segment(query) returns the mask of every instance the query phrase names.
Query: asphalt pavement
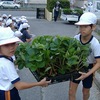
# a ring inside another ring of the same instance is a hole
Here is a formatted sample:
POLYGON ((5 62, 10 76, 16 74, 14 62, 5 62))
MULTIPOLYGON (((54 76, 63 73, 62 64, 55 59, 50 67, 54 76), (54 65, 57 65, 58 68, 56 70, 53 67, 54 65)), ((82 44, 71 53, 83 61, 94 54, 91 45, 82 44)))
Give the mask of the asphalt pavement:
MULTIPOLYGON (((69 81, 65 81, 67 82, 63 82, 55 84, 49 85, 49 86, 44 88, 40 87, 35 87, 30 89, 24 90, 20 90, 19 92, 22 99, 23 100, 68 100, 68 95, 69 81)), ((29 21, 30 27, 31 25, 30 30, 31 34, 34 34, 35 36, 42 35, 56 35, 60 34, 61 35, 65 35, 73 37, 78 32, 78 28, 77 27, 70 24, 66 24, 66 23, 62 21, 58 21, 56 22, 52 21, 50 22, 44 19, 37 19, 33 18, 35 19, 30 19, 29 21)), ((23 81, 32 82, 36 82, 36 80, 32 74, 29 70, 30 69, 23 68, 25 69, 23 69, 18 72, 20 76, 23 81)), ((88 100, 100 100, 100 92, 94 82, 93 83, 93 87, 91 89, 90 95, 90 99, 88 100)), ((82 100, 82 85, 80 84, 78 88, 77 95, 77 99, 75 100, 82 100)), ((95 35, 99 38, 96 34, 95 35)))

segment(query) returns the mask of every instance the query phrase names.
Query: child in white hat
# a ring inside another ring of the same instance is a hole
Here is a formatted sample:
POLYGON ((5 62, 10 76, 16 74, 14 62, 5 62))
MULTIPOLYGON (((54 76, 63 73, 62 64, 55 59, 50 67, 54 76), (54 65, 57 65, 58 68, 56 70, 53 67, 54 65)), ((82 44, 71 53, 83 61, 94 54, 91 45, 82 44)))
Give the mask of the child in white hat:
POLYGON ((16 44, 20 41, 18 37, 15 37, 13 31, 12 32, 11 28, 7 27, 9 28, 2 28, 4 27, 0 28, 0 100, 21 100, 19 94, 18 95, 18 90, 20 90, 34 87, 35 86, 44 86, 42 87, 49 85, 47 84, 51 82, 50 81, 46 81, 46 78, 45 78, 39 82, 30 82, 32 83, 22 82, 21 83, 20 78, 16 71, 13 61, 13 59, 11 58, 14 54, 17 46, 19 44, 16 44), (4 98, 8 97, 7 98, 7 99, 4 98), (6 95, 7 94, 9 95, 6 95))
POLYGON ((82 79, 83 89, 82 88, 83 95, 83 99, 80 100, 87 100, 89 99, 90 91, 91 86, 92 88, 93 77, 93 73, 99 69, 100 67, 100 46, 99 42, 92 34, 92 33, 96 28, 97 19, 96 15, 90 12, 86 12, 88 13, 84 13, 80 18, 79 22, 78 22, 74 24, 79 26, 80 34, 77 34, 75 37, 76 39, 80 41, 83 45, 90 44, 90 53, 88 57, 87 58, 88 68, 88 72, 78 72, 80 73, 80 77, 74 80, 70 80, 69 95, 69 100, 76 100, 76 92, 79 84, 82 79))
POLYGON ((6 27, 10 27, 13 31, 15 28, 14 29, 14 24, 12 20, 13 19, 8 19, 6 22, 6 27))
POLYGON ((23 23, 22 25, 22 29, 21 30, 22 36, 19 38, 24 42, 31 42, 32 41, 32 37, 29 32, 29 27, 31 26, 27 23, 23 23))

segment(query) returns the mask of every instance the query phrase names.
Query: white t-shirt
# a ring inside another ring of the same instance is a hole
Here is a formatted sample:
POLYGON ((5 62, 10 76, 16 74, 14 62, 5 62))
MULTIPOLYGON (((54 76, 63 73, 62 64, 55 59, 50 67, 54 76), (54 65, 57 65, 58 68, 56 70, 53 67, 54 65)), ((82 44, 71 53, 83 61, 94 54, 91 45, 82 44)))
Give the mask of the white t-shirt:
POLYGON ((0 90, 10 90, 15 86, 13 84, 19 81, 20 80, 19 76, 16 71, 14 64, 14 63, 7 59, 3 57, 1 58, 0 59, 0 90))
POLYGON ((88 42, 84 44, 85 43, 82 43, 81 39, 81 35, 79 34, 74 37, 75 38, 80 41, 83 45, 90 43, 90 53, 87 59, 87 63, 90 64, 91 64, 95 63, 95 59, 98 58, 100 58, 100 44, 98 40, 93 36, 91 38, 88 42))

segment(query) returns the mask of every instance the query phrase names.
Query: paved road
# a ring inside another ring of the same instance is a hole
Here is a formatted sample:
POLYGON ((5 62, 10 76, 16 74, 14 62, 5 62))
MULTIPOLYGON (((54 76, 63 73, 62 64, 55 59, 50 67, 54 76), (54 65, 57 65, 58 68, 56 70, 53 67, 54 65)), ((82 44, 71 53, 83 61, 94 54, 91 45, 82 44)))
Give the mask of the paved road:
MULTIPOLYGON (((11 14, 15 16, 20 16, 24 15, 27 16, 27 17, 29 21, 30 27, 31 25, 30 29, 30 33, 33 34, 37 35, 35 36, 42 35, 63 35, 63 36, 65 35, 73 37, 74 35, 78 33, 78 28, 76 26, 69 24, 66 23, 62 21, 58 21, 56 22, 52 21, 50 22, 44 19, 36 19, 36 12, 30 11, 26 12, 26 11, 21 12, 23 11, 17 12, 9 11, 9 12, 0 11, 1 14, 5 13, 8 14, 6 15, 11 14)), ((18 91, 20 92, 20 95, 22 99, 23 100, 68 100, 68 92, 69 82, 67 81, 68 82, 64 82, 56 84, 51 85, 45 88, 38 87, 30 88, 32 89, 23 90, 18 91)), ((23 81, 31 82, 32 81, 36 82, 35 78, 34 77, 31 72, 27 69, 24 69, 18 72, 20 76, 23 81)), ((100 93, 96 87, 94 83, 93 86, 91 90, 91 95, 89 100, 100 100, 100 93)), ((77 99, 75 100, 82 100, 82 86, 80 83, 77 93, 77 99)), ((97 34, 96 36, 98 37, 97 34)))
MULTIPOLYGON (((30 21, 29 19, 29 24, 33 27, 30 27, 30 31, 31 33, 37 35, 35 36, 42 35, 65 35, 73 37, 78 32, 78 28, 76 26, 66 23, 62 21, 53 22, 53 21, 50 22, 44 19, 31 19, 30 21)), ((29 90, 21 91, 20 93, 22 97, 22 100, 34 100, 32 99, 37 100, 68 100, 68 91, 69 83, 68 81, 66 82, 59 83, 57 84, 51 85, 45 88, 36 87, 29 90)), ((100 100, 99 98, 99 94, 100 94, 98 90, 95 85, 94 83, 93 86, 91 90, 91 95, 89 100, 100 100)), ((22 70, 21 75, 22 73, 22 78, 29 80, 27 81, 32 81, 32 80, 36 81, 31 73, 27 69, 23 69, 25 70, 22 70), (27 73, 24 75, 23 77, 23 73, 27 73)), ((80 83, 77 93, 77 99, 75 100, 82 100, 82 86, 80 83)), ((98 37, 97 34, 96 36, 98 37)))
MULTIPOLYGON (((64 82, 56 84, 51 85, 45 88, 36 87, 29 90, 20 91, 20 92, 22 99, 23 100, 33 100, 34 97, 34 100, 68 100, 68 92, 69 82, 67 81, 68 82, 64 82)), ((31 34, 35 34, 36 36, 41 35, 63 35, 63 36, 65 35, 73 37, 76 33, 75 32, 77 28, 76 27, 76 26, 65 23, 62 21, 58 21, 56 22, 52 21, 50 22, 44 19, 32 19, 30 20, 29 18, 30 29, 31 34)), ((21 80, 26 80, 27 77, 27 81, 34 81, 32 80, 36 81, 31 73, 26 69, 25 69, 21 71, 20 74, 21 75, 23 79, 21 80), (23 73, 26 73, 24 76, 23 73)), ((79 88, 77 94, 77 100, 81 100, 80 98, 83 96, 79 93, 81 92, 81 88, 79 88)), ((81 86, 82 85, 78 86, 81 87, 81 86)))

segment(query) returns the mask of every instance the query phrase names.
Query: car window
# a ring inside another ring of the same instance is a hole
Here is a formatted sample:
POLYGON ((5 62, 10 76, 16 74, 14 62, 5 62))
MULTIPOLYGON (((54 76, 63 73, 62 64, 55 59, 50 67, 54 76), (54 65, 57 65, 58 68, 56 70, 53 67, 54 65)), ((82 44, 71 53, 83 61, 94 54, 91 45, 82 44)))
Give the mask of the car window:
POLYGON ((7 4, 12 4, 9 2, 7 2, 7 4))
POLYGON ((6 4, 6 2, 3 2, 3 4, 6 4))

